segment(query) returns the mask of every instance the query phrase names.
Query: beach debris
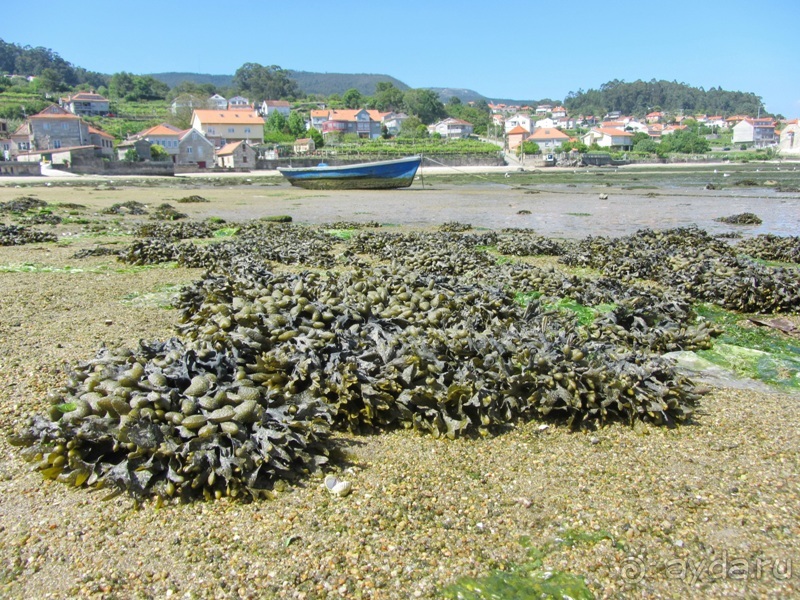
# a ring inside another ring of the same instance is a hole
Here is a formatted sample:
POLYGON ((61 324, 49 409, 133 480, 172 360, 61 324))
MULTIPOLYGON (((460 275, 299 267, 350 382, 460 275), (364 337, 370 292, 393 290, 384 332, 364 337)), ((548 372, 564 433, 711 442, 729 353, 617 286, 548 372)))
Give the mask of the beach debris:
POLYGON ((348 495, 352 490, 352 484, 348 481, 342 480, 333 475, 327 475, 324 480, 324 486, 330 494, 339 497, 343 497, 348 495))

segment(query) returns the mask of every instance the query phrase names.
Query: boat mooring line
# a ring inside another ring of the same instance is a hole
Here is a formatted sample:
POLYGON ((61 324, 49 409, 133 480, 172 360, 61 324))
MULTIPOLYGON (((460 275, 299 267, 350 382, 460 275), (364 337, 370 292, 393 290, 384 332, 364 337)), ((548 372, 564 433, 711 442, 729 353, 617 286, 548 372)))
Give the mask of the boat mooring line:
MULTIPOLYGON (((487 182, 494 183, 493 180, 480 174, 472 173, 464 171, 450 165, 447 165, 436 160, 426 156, 424 159, 441 166, 453 169, 453 170, 462 174, 470 176, 487 181, 487 182)), ((525 190, 530 189, 525 187, 509 183, 505 185, 507 185, 512 188, 515 189, 525 190)), ((509 173, 507 172, 505 177, 509 177, 509 173)), ((420 176, 422 179, 422 172, 420 176)))

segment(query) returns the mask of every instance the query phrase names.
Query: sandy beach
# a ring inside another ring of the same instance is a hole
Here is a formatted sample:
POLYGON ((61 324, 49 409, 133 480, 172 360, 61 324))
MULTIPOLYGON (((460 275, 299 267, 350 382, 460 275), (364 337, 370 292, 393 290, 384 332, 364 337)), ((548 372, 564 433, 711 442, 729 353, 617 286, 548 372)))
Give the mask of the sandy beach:
MULTIPOLYGON (((684 185, 631 189, 611 172, 596 183, 515 185, 513 171, 505 182, 481 180, 481 174, 505 175, 509 168, 459 168, 476 179, 459 185, 435 180, 445 169, 428 167, 424 185, 387 192, 309 191, 290 187, 274 172, 251 173, 245 183, 182 177, 154 187, 129 178, 25 178, 0 180, 0 203, 31 195, 50 204, 82 204, 71 224, 32 227, 58 233, 60 242, 0 247, 0 597, 19 598, 437 598, 459 578, 479 578, 536 563, 536 572, 561 572, 581 577, 595 598, 789 598, 800 594, 800 397, 758 385, 714 386, 702 399, 692 423, 672 429, 613 424, 594 431, 572 433, 567 427, 530 422, 495 437, 446 441, 404 430, 365 436, 338 434, 349 458, 340 474, 354 485, 350 496, 335 499, 323 489, 320 473, 265 500, 246 504, 228 499, 157 507, 150 501, 138 508, 124 495, 103 502, 104 491, 73 488, 42 478, 6 439, 26 417, 48 410, 47 392, 64 384, 65 365, 92 357, 100 346, 134 348, 140 339, 166 339, 174 334, 176 312, 162 303, 176 288, 199 279, 202 270, 181 268, 122 269, 109 255, 75 260, 75 252, 99 245, 123 248, 140 217, 101 214, 106 207, 134 200, 152 207, 167 201, 194 220, 215 217, 231 222, 288 214, 296 225, 376 221, 389 230, 429 229, 456 220, 478 229, 531 228, 548 237, 576 239, 591 235, 622 236, 640 229, 695 225, 714 234, 732 230, 717 217, 746 212, 758 214, 763 224, 738 230, 746 236, 768 233, 795 235, 800 231, 800 195, 757 187, 714 189, 684 185), (209 202, 177 205, 177 198, 198 194, 209 202)), ((721 166, 705 166, 709 180, 721 166)))

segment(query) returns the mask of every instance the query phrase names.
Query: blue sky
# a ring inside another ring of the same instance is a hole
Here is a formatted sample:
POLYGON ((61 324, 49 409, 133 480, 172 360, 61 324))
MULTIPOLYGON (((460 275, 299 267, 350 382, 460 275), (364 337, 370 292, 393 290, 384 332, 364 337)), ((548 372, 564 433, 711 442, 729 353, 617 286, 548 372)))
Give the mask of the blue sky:
POLYGON ((726 90, 753 92, 762 97, 766 110, 793 118, 800 117, 800 1, 678 0, 662 3, 627 0, 552 2, 491 2, 416 0, 389 3, 342 0, 291 2, 243 2, 151 0, 111 1, 84 0, 72 5, 9 3, 1 10, 0 37, 7 42, 49 48, 74 65, 105 73, 124 71, 140 74, 173 71, 231 75, 246 61, 296 70, 336 73, 378 73, 390 75, 413 87, 448 87, 472 89, 490 98, 563 100, 570 91, 594 89, 611 80, 663 79, 706 88, 719 86, 726 90))

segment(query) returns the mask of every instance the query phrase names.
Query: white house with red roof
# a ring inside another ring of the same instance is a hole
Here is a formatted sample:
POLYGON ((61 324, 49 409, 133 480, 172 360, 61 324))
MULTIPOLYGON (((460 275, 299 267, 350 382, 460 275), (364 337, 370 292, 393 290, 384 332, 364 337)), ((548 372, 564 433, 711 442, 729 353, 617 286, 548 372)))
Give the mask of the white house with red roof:
POLYGON ((567 116, 567 111, 565 107, 561 106, 557 106, 551 111, 552 117, 556 119, 567 116))
POLYGON ((59 101, 60 106, 73 114, 81 116, 101 116, 109 113, 109 100, 100 95, 93 92, 79 92, 65 98, 61 98, 59 101))
POLYGON ((633 146, 633 134, 619 129, 607 127, 595 127, 582 137, 582 141, 585 145, 590 146, 596 143, 599 147, 612 148, 626 150, 631 150, 633 146))
POLYGON ((264 100, 260 106, 259 110, 261 115, 268 118, 272 113, 277 112, 288 118, 291 111, 291 107, 289 102, 285 100, 264 100))
POLYGON ((537 128, 524 140, 527 142, 535 142, 539 147, 542 152, 549 153, 554 151, 564 143, 570 140, 568 135, 554 128, 537 128))
POLYGON ((445 138, 466 138, 473 134, 474 128, 473 124, 461 119, 452 118, 448 118, 429 126, 430 133, 437 133, 445 138))

